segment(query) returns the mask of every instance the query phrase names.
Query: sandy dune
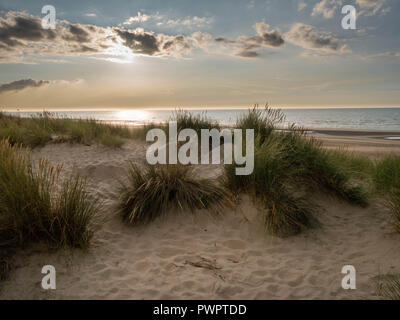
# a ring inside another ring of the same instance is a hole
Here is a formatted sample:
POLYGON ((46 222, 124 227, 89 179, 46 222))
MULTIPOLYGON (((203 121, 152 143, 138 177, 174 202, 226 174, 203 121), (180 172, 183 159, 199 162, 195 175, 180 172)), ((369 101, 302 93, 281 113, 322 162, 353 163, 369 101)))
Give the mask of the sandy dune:
MULTIPOLYGON (((53 164, 64 163, 64 173, 76 170, 89 177, 89 190, 103 201, 102 215, 105 221, 97 232, 92 247, 86 251, 78 250, 66 250, 51 252, 39 244, 18 252, 14 259, 15 268, 8 280, 3 283, 0 299, 247 299, 339 299, 374 298, 374 277, 389 272, 400 272, 400 235, 392 231, 387 210, 380 204, 376 202, 366 209, 351 206, 335 199, 318 196, 315 201, 321 206, 319 218, 323 227, 299 236, 283 239, 268 236, 263 229, 262 217, 246 195, 236 211, 227 210, 224 216, 216 218, 201 210, 194 215, 175 213, 148 226, 130 227, 123 224, 118 216, 114 214, 115 199, 118 195, 116 179, 124 179, 124 169, 129 159, 139 164, 144 163, 145 144, 134 141, 129 143, 121 150, 113 150, 104 147, 60 144, 47 146, 33 152, 34 158, 47 157, 53 164), (41 290, 41 267, 48 264, 54 265, 57 272, 57 290, 41 290), (342 265, 353 264, 357 271, 357 290, 345 290, 341 288, 342 265)), ((199 174, 218 176, 221 171, 221 166, 198 166, 199 174)))

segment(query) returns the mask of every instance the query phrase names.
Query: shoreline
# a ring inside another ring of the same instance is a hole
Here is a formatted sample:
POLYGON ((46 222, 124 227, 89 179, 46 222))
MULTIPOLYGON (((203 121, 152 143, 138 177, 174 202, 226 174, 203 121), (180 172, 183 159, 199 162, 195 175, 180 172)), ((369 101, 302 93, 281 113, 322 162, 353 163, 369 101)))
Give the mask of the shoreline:
POLYGON ((390 140, 384 138, 391 137, 400 137, 400 131, 355 130, 341 129, 314 129, 311 135, 317 139, 321 140, 324 146, 330 149, 340 148, 344 148, 350 151, 362 154, 372 158, 377 159, 390 155, 400 156, 400 140, 390 140))
POLYGON ((381 130, 359 129, 355 129, 339 128, 335 129, 327 128, 315 128, 313 129, 311 128, 306 130, 320 134, 335 136, 376 136, 376 138, 382 138, 388 136, 399 136, 400 138, 400 130, 381 130))

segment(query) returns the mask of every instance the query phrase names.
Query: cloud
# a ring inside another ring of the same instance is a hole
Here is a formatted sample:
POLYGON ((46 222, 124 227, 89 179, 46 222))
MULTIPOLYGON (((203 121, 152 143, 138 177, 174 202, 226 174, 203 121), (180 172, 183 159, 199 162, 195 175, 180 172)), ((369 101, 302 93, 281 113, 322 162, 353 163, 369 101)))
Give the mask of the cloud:
POLYGON ((251 37, 245 37, 243 38, 247 43, 263 46, 274 48, 282 46, 284 43, 281 32, 278 30, 270 30, 270 26, 264 22, 260 22, 255 24, 255 29, 257 33, 257 36, 251 37))
MULTIPOLYGON (((387 0, 354 0, 355 4, 359 6, 361 10, 357 12, 358 15, 371 16, 378 14, 384 15, 391 11, 390 7, 383 8, 387 0)), ((316 16, 320 15, 327 19, 333 18, 336 12, 339 12, 340 7, 345 4, 343 0, 322 0, 317 2, 312 11, 312 16, 316 16)))
POLYGON ((193 42, 194 46, 200 48, 204 50, 207 50, 209 47, 212 39, 212 35, 211 34, 198 31, 192 34, 191 39, 193 42))
POLYGON ((53 30, 46 30, 42 28, 40 19, 25 14, 21 15, 13 14, 15 13, 11 12, 7 13, 5 18, 0 18, 0 48, 8 48, 8 49, 16 47, 23 45, 25 41, 37 41, 52 40, 57 37, 57 33, 53 30))
POLYGON ((90 17, 95 17, 98 15, 95 13, 86 13, 85 16, 90 17))
POLYGON ((344 2, 341 0, 323 0, 319 2, 314 6, 311 16, 312 15, 313 16, 322 15, 324 18, 328 19, 332 18, 339 7, 344 2))
POLYGON ((383 14, 389 13, 388 12, 392 9, 388 8, 383 8, 383 7, 386 2, 386 0, 355 0, 357 5, 359 5, 362 10, 359 14, 362 15, 368 16, 372 16, 380 12, 383 14))
POLYGON ((299 12, 303 10, 307 7, 307 3, 305 3, 305 2, 301 0, 300 2, 299 0, 298 6, 298 10, 297 8, 298 12, 299 12))
POLYGON ((237 51, 236 56, 247 58, 252 58, 259 57, 259 55, 256 51, 248 50, 242 50, 238 52, 237 51))
POLYGON ((204 27, 213 23, 214 19, 211 17, 200 17, 196 16, 190 17, 191 16, 181 19, 169 19, 165 21, 161 21, 157 23, 157 26, 173 27, 184 26, 190 28, 200 28, 204 27))
MULTIPOLYGON (((55 30, 41 28, 41 18, 22 12, 9 12, 0 17, 0 63, 34 63, 43 59, 48 59, 56 63, 60 57, 64 58, 78 56, 83 56, 115 62, 131 62, 134 55, 137 54, 155 57, 180 57, 191 53, 193 49, 200 49, 210 53, 219 53, 241 57, 252 58, 260 56, 259 49, 266 48, 280 48, 285 42, 280 31, 273 29, 263 21, 254 25, 255 35, 240 35, 234 40, 218 38, 213 41, 210 34, 198 31, 185 35, 181 34, 171 35, 149 31, 141 28, 128 29, 121 25, 117 27, 102 27, 90 24, 71 23, 65 20, 58 20, 55 30)), ((192 17, 164 22, 170 25, 195 26, 212 23, 212 18, 192 17)), ((147 16, 139 12, 136 19, 144 21, 147 16)))
POLYGON ((349 52, 348 46, 340 43, 338 39, 331 34, 326 32, 320 32, 315 29, 315 27, 301 23, 295 23, 291 28, 285 35, 285 39, 289 42, 306 49, 328 52, 333 53, 342 53, 349 52))
POLYGON ((147 21, 152 17, 146 14, 143 14, 139 11, 136 16, 128 18, 128 19, 123 22, 124 25, 130 25, 136 22, 143 22, 147 21))
POLYGON ((190 28, 201 28, 206 26, 212 24, 214 20, 212 17, 208 17, 188 16, 184 18, 176 18, 178 19, 169 18, 165 15, 161 15, 158 13, 151 15, 146 14, 138 12, 136 16, 131 17, 125 20, 120 26, 132 25, 135 23, 151 22, 151 21, 160 27, 169 28, 176 28, 180 26, 190 28))
POLYGON ((389 51, 387 52, 379 53, 377 54, 369 55, 368 58, 372 58, 385 57, 400 57, 400 51, 389 51))
POLYGON ((238 37, 234 40, 223 38, 217 38, 213 41, 229 49, 236 49, 233 54, 240 57, 253 58, 258 57, 259 53, 255 50, 263 47, 274 48, 278 48, 282 46, 285 42, 280 31, 278 30, 270 30, 270 26, 264 22, 254 24, 254 28, 257 34, 253 36, 242 35, 238 37))
POLYGON ((87 24, 74 24, 64 20, 58 20, 56 30, 47 30, 42 28, 40 18, 25 13, 15 12, 9 12, 4 17, 0 17, 0 63, 11 63, 27 61, 29 57, 50 56, 66 56, 87 55, 98 59, 100 54, 111 61, 130 54, 139 54, 153 56, 178 56, 190 52, 191 48, 197 43, 199 39, 193 39, 189 36, 177 35, 173 36, 146 31, 140 28, 129 30, 122 27, 117 28, 103 27, 87 24))
POLYGON ((28 88, 37 88, 50 84, 50 81, 45 80, 25 79, 21 79, 23 80, 18 80, 13 82, 0 85, 0 94, 7 92, 16 92, 21 91, 28 88))
POLYGON ((140 28, 133 30, 128 30, 116 28, 114 30, 123 41, 124 45, 131 49, 134 53, 152 56, 179 56, 190 51, 192 49, 191 38, 183 35, 171 36, 160 34, 156 34, 152 32, 147 32, 140 28))
POLYGON ((107 36, 107 29, 91 25, 72 24, 67 21, 58 21, 57 26, 55 30, 42 28, 41 19, 37 17, 24 13, 16 12, 8 12, 4 17, 0 17, 0 56, 6 56, 11 58, 0 62, 14 61, 16 56, 29 55, 37 56, 72 55, 76 54, 100 52, 106 48, 107 36))

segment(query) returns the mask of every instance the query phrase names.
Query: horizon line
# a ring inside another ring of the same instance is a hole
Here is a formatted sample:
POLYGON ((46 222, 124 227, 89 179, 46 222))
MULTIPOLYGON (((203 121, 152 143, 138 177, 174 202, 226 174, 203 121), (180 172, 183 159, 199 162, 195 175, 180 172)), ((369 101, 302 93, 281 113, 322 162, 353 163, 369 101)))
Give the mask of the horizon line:
MULTIPOLYGON (((208 106, 204 107, 198 106, 172 107, 162 107, 158 106, 150 107, 107 107, 109 108, 101 107, 90 107, 68 108, 35 108, 37 107, 29 108, 18 107, 10 108, 0 108, 0 112, 72 112, 95 111, 120 111, 129 110, 168 111, 181 110, 179 109, 196 111, 205 110, 244 110, 253 108, 256 104, 251 106, 208 106)), ((300 109, 304 110, 309 109, 357 109, 391 109, 400 108, 400 104, 399 106, 343 106, 294 106, 276 107, 269 105, 273 109, 281 109, 283 110, 300 109)), ((258 104, 259 108, 263 108, 265 105, 258 104)))

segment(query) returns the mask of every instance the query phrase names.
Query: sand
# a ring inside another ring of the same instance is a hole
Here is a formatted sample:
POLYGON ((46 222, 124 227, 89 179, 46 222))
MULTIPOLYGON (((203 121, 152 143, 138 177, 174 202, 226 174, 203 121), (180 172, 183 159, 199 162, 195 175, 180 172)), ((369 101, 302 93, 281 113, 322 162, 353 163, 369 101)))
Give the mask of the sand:
MULTIPOLYGON (((388 211, 378 200, 365 209, 350 205, 324 195, 316 195, 315 200, 320 205, 319 216, 322 227, 294 237, 282 239, 267 235, 263 228, 262 217, 248 197, 243 196, 240 206, 235 210, 227 210, 223 216, 217 218, 204 211, 199 211, 194 214, 173 212, 167 217, 147 226, 135 227, 124 225, 115 213, 115 205, 118 194, 118 179, 124 179, 127 160, 143 165, 145 158, 146 144, 132 140, 119 151, 105 147, 62 144, 49 145, 33 151, 33 158, 46 157, 53 164, 64 163, 64 174, 76 171, 88 176, 89 191, 101 198, 103 222, 95 235, 93 244, 88 250, 68 249, 51 252, 40 243, 19 251, 13 259, 14 268, 0 293, 0 299, 360 299, 375 299, 375 277, 390 272, 400 272, 400 235, 393 232, 388 211), (51 264, 57 269, 57 290, 43 290, 41 286, 41 267, 51 264), (345 290, 341 288, 342 266, 352 264, 357 270, 356 290, 345 290)), ((400 152, 400 141, 391 142, 367 137, 325 134, 320 136, 329 147, 346 142, 349 147, 374 156, 400 152), (385 144, 373 149, 376 142, 385 144)), ((216 177, 223 171, 221 166, 202 165, 197 168, 199 175, 216 177)))
POLYGON ((314 129, 313 134, 316 138, 321 139, 326 147, 331 148, 343 148, 363 154, 376 159, 384 157, 391 154, 400 155, 400 140, 387 140, 384 138, 396 137, 400 137, 400 131, 384 131, 362 130, 355 130, 339 129, 335 130, 331 129, 314 129))

